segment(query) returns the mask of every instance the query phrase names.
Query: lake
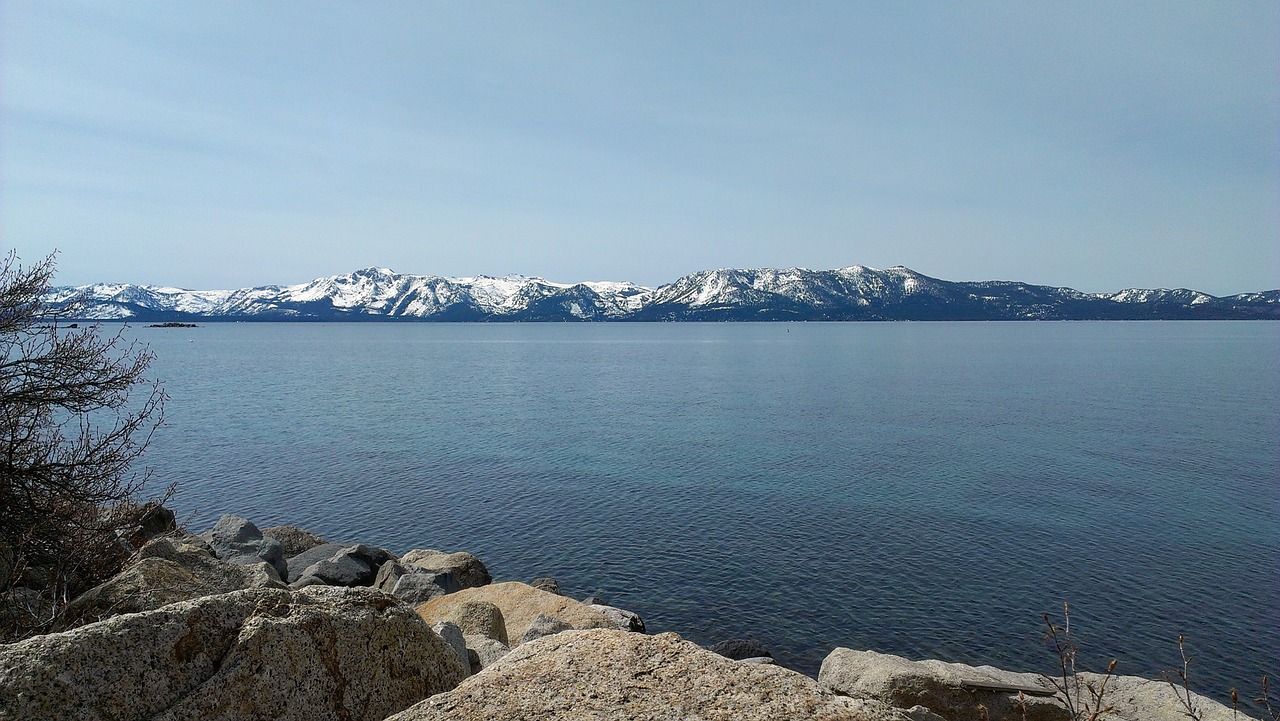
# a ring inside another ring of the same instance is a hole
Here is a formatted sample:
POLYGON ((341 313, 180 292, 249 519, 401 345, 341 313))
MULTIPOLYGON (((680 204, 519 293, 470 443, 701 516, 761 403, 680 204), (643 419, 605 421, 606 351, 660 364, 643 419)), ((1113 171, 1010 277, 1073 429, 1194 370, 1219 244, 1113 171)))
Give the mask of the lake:
POLYGON ((1177 635, 1187 635, 1194 689, 1222 698, 1232 685, 1253 696, 1261 673, 1280 673, 1280 324, 1260 322, 641 324, 210 324, 194 329, 127 329, 150 345, 171 400, 146 460, 160 482, 178 482, 175 510, 197 532, 228 511, 265 526, 292 522, 332 540, 362 540, 401 553, 416 547, 472 551, 500 581, 554 576, 569 596, 597 595, 642 615, 652 632, 673 630, 703 645, 735 636, 759 639, 783 664, 811 674, 835 645, 1023 670, 1052 670, 1041 614, 1069 601, 1084 666, 1099 669, 1116 656, 1119 673, 1151 675, 1178 665, 1177 635))

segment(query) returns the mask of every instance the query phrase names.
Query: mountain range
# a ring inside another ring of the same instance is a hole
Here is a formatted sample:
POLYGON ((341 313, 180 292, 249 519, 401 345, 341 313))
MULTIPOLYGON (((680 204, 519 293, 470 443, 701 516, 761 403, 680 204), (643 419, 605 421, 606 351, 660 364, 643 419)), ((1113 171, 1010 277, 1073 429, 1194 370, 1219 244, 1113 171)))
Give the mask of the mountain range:
POLYGON ((400 274, 385 268, 370 268, 295 285, 204 291, 131 284, 105 284, 51 288, 43 299, 53 308, 73 308, 71 316, 80 320, 128 320, 141 322, 240 321, 765 321, 960 320, 1095 320, 1280 319, 1280 289, 1219 297, 1188 289, 1129 289, 1107 294, 1088 294, 1073 289, 1007 281, 954 282, 933 278, 900 266, 880 270, 860 265, 831 270, 785 269, 721 269, 696 272, 654 289, 627 282, 556 283, 522 275, 461 277, 400 274))

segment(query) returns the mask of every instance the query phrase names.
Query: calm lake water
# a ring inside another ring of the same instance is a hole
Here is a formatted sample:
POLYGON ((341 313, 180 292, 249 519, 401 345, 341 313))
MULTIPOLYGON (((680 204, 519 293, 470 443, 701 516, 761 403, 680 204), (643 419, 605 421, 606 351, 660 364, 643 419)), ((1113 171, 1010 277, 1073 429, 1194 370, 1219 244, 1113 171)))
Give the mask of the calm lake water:
POLYGON ((1069 600, 1085 666, 1100 667, 1117 656, 1121 673, 1148 675, 1177 666, 1176 635, 1187 635, 1195 689, 1221 697, 1234 685, 1253 695, 1261 673, 1280 674, 1280 323, 1116 323, 608 324, 211 324, 195 329, 128 329, 158 353, 154 369, 173 399, 146 459, 160 481, 180 484, 174 504, 187 524, 200 530, 228 511, 265 526, 293 522, 331 539, 367 541, 400 553, 416 547, 472 551, 500 581, 555 576, 569 596, 598 595, 641 614, 652 632, 672 630, 704 645, 733 636, 758 638, 786 665, 811 674, 835 645, 1024 670, 1050 670, 1054 657, 1043 645, 1041 614, 1069 600))

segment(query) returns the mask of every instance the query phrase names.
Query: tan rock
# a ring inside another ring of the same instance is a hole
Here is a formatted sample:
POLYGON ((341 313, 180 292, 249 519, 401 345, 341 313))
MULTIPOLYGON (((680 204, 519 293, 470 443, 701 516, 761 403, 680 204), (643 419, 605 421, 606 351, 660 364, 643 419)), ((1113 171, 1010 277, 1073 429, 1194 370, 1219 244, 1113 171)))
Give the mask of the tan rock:
POLYGON ((1053 696, 1053 688, 1038 675, 1007 672, 987 666, 976 667, 933 660, 913 661, 899 656, 837 647, 823 660, 818 682, 836 692, 851 697, 874 699, 905 710, 918 705, 949 721, 979 721, 984 711, 992 719, 1022 719, 1024 704, 1026 721, 1070 721, 1066 710, 1053 696))
MULTIPOLYGON (((972 666, 935 660, 913 661, 893 655, 837 647, 823 662, 819 678, 821 684, 841 694, 878 700, 900 708, 918 705, 948 721, 975 721, 982 716, 981 705, 990 719, 1026 719, 1030 721, 1062 721, 1072 718, 1051 681, 1039 674, 1010 672, 989 666, 972 666)), ((1113 676, 1107 683, 1103 706, 1114 707, 1103 717, 1109 721, 1185 721, 1187 714, 1168 684, 1132 676, 1113 676)), ((1231 709, 1211 699, 1193 694, 1192 701, 1202 713, 1204 721, 1226 721, 1248 718, 1242 714, 1234 716, 1231 709)), ((1076 681, 1100 688, 1104 677, 1098 674, 1079 673, 1076 681)), ((1087 702, 1091 695, 1081 686, 1079 698, 1087 702)))
POLYGON ((67 632, 42 636, 0 647, 0 719, 204 721, 312 720, 377 721, 434 693, 452 688, 465 675, 454 652, 404 605, 374 590, 319 587, 297 592, 272 589, 251 589, 172 604, 150 612, 124 615, 67 632))
POLYGON ((504 617, 499 607, 489 601, 469 600, 455 606, 451 617, 465 635, 479 635, 499 642, 505 645, 509 644, 504 617))
POLYGON ((139 553, 141 558, 110 579, 82 594, 70 603, 63 614, 62 629, 99 621, 120 614, 149 611, 171 603, 249 588, 284 588, 274 576, 274 570, 267 564, 242 565, 216 559, 200 546, 177 539, 165 538, 149 542, 139 553))
POLYGON ((615 628, 615 622, 602 612, 569 598, 539 590, 520 582, 506 582, 467 589, 455 593, 437 597, 417 607, 418 614, 431 625, 440 621, 452 621, 460 626, 459 615, 466 604, 476 602, 491 603, 499 609, 505 623, 506 639, 512 640, 518 645, 530 626, 538 616, 543 615, 558 619, 573 629, 604 628, 615 628))
POLYGON ((487 585, 493 581, 483 563, 473 555, 464 551, 450 553, 429 549, 416 549, 410 551, 400 558, 400 563, 406 566, 413 566, 426 571, 440 573, 451 571, 462 589, 487 585))
MULTIPOLYGON (((1107 684, 1105 703, 1113 707, 1113 711, 1102 719, 1120 721, 1186 721, 1189 717, 1169 683, 1132 676, 1113 676, 1107 684)), ((1202 715, 1202 721, 1244 721, 1253 717, 1234 713, 1230 707, 1209 698, 1196 694, 1193 690, 1190 701, 1202 715)), ((1100 686, 1104 676, 1094 673, 1080 673, 1080 681, 1100 686)))
POLYGON ((778 667, 741 664, 705 650, 672 634, 650 636, 615 630, 567 631, 526 643, 452 691, 430 698, 386 721, 505 721, 589 719, 596 721, 652 721, 674 719, 706 721, 800 719, 822 721, 908 721, 908 717, 887 706, 875 702, 839 697, 803 675, 778 667))

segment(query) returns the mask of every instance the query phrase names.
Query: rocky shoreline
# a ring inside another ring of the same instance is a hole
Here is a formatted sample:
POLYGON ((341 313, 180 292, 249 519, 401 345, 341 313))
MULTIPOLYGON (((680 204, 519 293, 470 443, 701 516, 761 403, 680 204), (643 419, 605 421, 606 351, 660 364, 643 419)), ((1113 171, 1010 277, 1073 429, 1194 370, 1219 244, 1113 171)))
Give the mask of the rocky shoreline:
MULTIPOLYGON (((127 536, 134 556, 119 574, 68 603, 57 631, 0 646, 0 720, 38 719, 195 721, 273 719, 396 721, 514 719, 844 719, 851 721, 973 721, 1003 719, 1062 721, 1072 719, 1053 684, 1042 676, 836 647, 827 657, 816 680, 773 664, 768 650, 749 640, 731 639, 705 650, 673 633, 648 635, 640 615, 593 596, 579 601, 562 595, 554 579, 494 582, 481 560, 464 551, 413 549, 400 555, 364 543, 329 542, 292 525, 260 529, 245 519, 228 515, 199 536, 174 527, 172 512, 163 512, 162 520, 127 536)), ((1186 719, 1188 711, 1167 682, 1080 673, 1071 682, 1106 688, 1107 719, 1134 721, 1186 719)), ((1213 700, 1192 693, 1189 699, 1206 721, 1249 718, 1213 700)))

